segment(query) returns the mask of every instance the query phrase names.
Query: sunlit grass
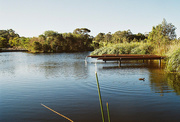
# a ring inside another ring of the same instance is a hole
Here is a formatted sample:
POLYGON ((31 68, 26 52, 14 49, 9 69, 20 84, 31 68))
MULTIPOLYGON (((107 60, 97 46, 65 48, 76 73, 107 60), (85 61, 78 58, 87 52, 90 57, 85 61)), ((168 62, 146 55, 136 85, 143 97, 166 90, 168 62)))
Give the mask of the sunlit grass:
POLYGON ((114 44, 110 44, 107 46, 97 49, 91 53, 91 55, 95 55, 110 54, 150 54, 152 52, 153 48, 151 44, 150 43, 136 42, 133 42, 129 43, 124 43, 114 44))
POLYGON ((168 59, 166 67, 167 71, 174 72, 180 72, 180 47, 175 49, 174 50, 169 52, 168 55, 168 59))

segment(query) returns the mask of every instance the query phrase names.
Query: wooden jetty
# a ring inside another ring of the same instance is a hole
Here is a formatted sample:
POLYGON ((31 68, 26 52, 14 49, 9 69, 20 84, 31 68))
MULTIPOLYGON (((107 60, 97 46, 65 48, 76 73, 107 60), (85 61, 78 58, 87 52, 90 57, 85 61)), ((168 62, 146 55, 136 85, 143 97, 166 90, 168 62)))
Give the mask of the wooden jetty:
POLYGON ((101 60, 105 61, 106 64, 106 61, 115 61, 119 62, 119 66, 121 66, 121 61, 126 60, 143 60, 143 64, 144 62, 144 60, 159 60, 159 64, 161 65, 161 60, 167 57, 163 56, 151 55, 147 55, 131 54, 105 54, 101 55, 93 55, 87 56, 93 58, 97 58, 97 60, 101 60))

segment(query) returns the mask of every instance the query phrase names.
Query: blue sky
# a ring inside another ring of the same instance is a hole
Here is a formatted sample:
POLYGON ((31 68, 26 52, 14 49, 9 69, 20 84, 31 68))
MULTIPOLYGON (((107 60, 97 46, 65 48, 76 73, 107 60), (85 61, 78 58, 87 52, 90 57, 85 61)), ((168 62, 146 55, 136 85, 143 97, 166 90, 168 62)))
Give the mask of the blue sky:
POLYGON ((100 32, 106 33, 110 32, 113 33, 117 31, 122 30, 121 31, 130 29, 134 33, 143 33, 150 32, 153 26, 160 24, 164 17, 168 23, 171 23, 177 27, 176 31, 177 37, 180 37, 180 18, 179 14, 180 10, 180 0, 0 0, 0 30, 5 29, 9 29, 11 28, 17 32, 20 36, 24 36, 28 37, 37 36, 43 33, 48 30, 52 30, 56 31, 60 33, 69 32, 73 32, 74 29, 79 28, 87 28, 91 30, 90 35, 96 36, 100 32))

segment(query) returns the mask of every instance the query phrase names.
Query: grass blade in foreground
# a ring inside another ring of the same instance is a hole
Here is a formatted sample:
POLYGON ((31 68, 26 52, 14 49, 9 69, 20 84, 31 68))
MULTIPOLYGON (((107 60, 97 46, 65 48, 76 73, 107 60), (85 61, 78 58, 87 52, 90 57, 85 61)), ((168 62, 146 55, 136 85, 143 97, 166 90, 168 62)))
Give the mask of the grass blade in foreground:
POLYGON ((108 118, 108 122, 110 122, 110 118, 109 109, 108 102, 106 102, 107 110, 108 118))
POLYGON ((41 105, 55 113, 68 120, 71 122, 74 122, 72 120, 65 116, 57 112, 43 104, 41 104, 41 105))
POLYGON ((99 97, 100 107, 101 107, 102 121, 104 122, 104 116, 102 103, 101 94, 99 84, 97 73, 98 72, 95 72, 97 84, 99 97))

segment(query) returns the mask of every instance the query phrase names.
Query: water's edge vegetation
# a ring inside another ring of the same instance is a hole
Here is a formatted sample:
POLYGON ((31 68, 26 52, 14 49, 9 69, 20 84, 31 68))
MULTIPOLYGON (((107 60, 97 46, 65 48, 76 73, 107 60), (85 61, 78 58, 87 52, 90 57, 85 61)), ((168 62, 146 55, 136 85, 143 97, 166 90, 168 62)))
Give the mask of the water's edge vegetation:
POLYGON ((32 53, 46 53, 51 52, 55 53, 68 52, 74 52, 93 51, 90 55, 113 54, 155 54, 165 56, 167 56, 166 67, 167 71, 174 72, 180 72, 180 38, 177 39, 175 32, 176 28, 173 24, 169 23, 164 19, 161 24, 152 27, 152 31, 148 33, 144 34, 140 33, 134 35, 130 30, 124 31, 118 31, 112 34, 110 32, 106 34, 104 33, 100 33, 94 37, 88 34, 92 31, 86 28, 78 28, 73 31, 73 33, 60 33, 50 30, 46 31, 42 34, 37 37, 20 37, 15 31, 11 29, 7 30, 0 30, 0 52, 3 51, 3 48, 10 48, 14 50, 27 50, 32 53))

